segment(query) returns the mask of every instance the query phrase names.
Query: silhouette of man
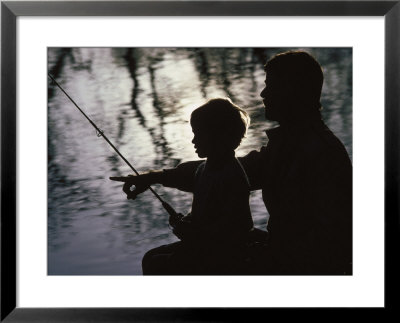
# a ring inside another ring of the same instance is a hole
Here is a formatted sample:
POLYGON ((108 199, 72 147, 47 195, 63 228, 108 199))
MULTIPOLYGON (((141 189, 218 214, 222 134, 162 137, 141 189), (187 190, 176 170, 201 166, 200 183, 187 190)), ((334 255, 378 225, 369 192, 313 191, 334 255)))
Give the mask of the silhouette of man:
MULTIPOLYGON (((323 80, 323 73, 320 65, 312 56, 303 51, 291 51, 275 55, 265 66, 266 77, 264 90, 260 94, 263 100, 266 119, 278 121, 279 127, 266 131, 269 140, 267 145, 239 159, 250 181, 251 190, 261 189, 264 203, 270 215, 267 228, 270 236, 268 247, 259 254, 256 262, 252 264, 252 274, 295 275, 335 275, 352 274, 352 165, 345 147, 323 122, 320 112, 321 108, 320 99, 323 80)), ((128 198, 133 199, 151 184, 160 183, 167 186, 185 190, 193 184, 195 170, 200 162, 195 161, 180 164, 176 168, 152 172, 133 177, 131 184, 123 186, 128 198), (136 191, 132 192, 128 189, 130 185, 136 185, 136 191)))

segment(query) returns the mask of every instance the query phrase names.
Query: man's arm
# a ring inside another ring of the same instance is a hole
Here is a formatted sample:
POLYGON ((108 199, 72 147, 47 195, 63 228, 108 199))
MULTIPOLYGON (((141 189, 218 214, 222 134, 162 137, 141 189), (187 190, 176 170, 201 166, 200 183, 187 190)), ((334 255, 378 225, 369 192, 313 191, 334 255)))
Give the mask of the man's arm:
MULTIPOLYGON (((141 193, 148 189, 148 187, 154 184, 161 184, 167 187, 176 188, 183 191, 189 192, 193 192, 195 174, 198 167, 203 161, 200 160, 196 161, 191 161, 180 164, 176 168, 154 171, 150 171, 136 176, 110 177, 111 180, 118 181, 125 183, 122 190, 127 194, 127 199, 134 199, 141 193), (135 186, 135 190, 131 191, 131 186, 135 186)), ((262 188, 262 175, 263 163, 265 163, 266 155, 267 154, 266 147, 262 147, 259 151, 252 151, 244 157, 240 157, 239 159, 249 179, 251 190, 257 190, 262 188)))
POLYGON ((250 190, 252 191, 257 190, 262 188, 263 173, 263 169, 266 158, 267 150, 266 152, 266 147, 262 147, 259 151, 254 150, 249 153, 243 157, 238 158, 243 167, 246 174, 249 180, 250 184, 250 190))
POLYGON ((161 184, 164 186, 169 187, 176 188, 183 191, 189 192, 193 192, 195 175, 198 167, 203 161, 199 160, 197 161, 191 161, 180 164, 176 167, 171 169, 165 169, 159 172, 158 171, 157 183, 161 184))
POLYGON ((137 175, 133 175, 117 177, 110 177, 110 180, 122 182, 124 183, 123 190, 126 194, 128 199, 135 199, 140 194, 148 189, 152 184, 162 184, 163 186, 175 188, 188 192, 193 192, 195 174, 198 166, 203 161, 199 160, 200 161, 192 161, 180 164, 176 168, 155 171, 151 171, 137 175), (130 190, 132 186, 136 186, 134 190, 130 190))
MULTIPOLYGON (((175 168, 154 172, 153 177, 153 184, 158 183, 168 187, 176 188, 183 191, 193 192, 193 189, 195 174, 198 167, 203 161, 199 160, 197 161, 191 161, 180 164, 175 168)), ((262 147, 259 151, 254 150, 242 157, 238 158, 245 171, 250 183, 251 190, 257 190, 262 188, 262 175, 263 163, 265 162, 267 153, 266 147, 262 147)))

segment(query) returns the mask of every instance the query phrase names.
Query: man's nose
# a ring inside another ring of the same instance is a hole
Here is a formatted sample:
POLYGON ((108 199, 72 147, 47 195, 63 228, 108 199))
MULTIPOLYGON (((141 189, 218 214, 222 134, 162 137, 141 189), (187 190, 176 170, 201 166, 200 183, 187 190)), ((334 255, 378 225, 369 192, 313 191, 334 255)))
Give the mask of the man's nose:
POLYGON ((266 90, 266 88, 265 88, 261 91, 260 96, 263 98, 265 98, 266 90))

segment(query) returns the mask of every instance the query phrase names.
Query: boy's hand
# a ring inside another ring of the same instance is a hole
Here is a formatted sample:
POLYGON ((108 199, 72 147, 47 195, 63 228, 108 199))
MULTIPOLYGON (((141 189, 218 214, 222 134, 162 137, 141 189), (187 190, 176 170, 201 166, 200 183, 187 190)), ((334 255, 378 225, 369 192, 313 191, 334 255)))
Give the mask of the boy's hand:
POLYGON ((137 196, 143 192, 148 189, 151 184, 146 179, 146 174, 142 174, 144 175, 131 175, 119 177, 111 177, 108 179, 115 181, 122 182, 126 183, 123 186, 123 190, 126 194, 128 199, 134 200, 137 196), (133 185, 135 187, 132 191, 131 189, 133 185))
POLYGON ((191 221, 191 217, 190 215, 188 216, 182 216, 180 220, 176 222, 176 224, 172 226, 173 228, 172 232, 181 240, 190 241, 195 241, 196 239, 197 234, 196 230, 193 226, 191 221))
POLYGON ((178 213, 174 215, 170 215, 169 220, 169 224, 174 228, 177 224, 180 220, 181 221, 184 216, 183 214, 179 213, 178 213))

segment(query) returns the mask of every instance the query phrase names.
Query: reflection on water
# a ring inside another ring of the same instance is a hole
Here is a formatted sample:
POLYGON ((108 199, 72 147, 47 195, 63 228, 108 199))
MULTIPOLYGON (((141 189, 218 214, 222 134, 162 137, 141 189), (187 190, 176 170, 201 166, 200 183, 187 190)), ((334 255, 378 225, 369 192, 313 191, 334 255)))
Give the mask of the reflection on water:
MULTIPOLYGON (((53 48, 48 51, 49 71, 67 92, 98 126, 138 171, 172 167, 183 161, 198 159, 191 144, 191 130, 188 122, 191 111, 207 99, 219 96, 228 97, 248 111, 252 121, 247 137, 237 151, 239 157, 268 142, 262 131, 270 125, 265 119, 259 94, 263 88, 264 76, 263 66, 269 57, 288 48, 189 48, 53 48)), ((109 176, 133 173, 103 139, 96 136, 96 132, 61 91, 49 82, 48 95, 48 274, 53 275, 141 275, 141 258, 148 249, 176 240, 168 228, 168 215, 150 192, 143 193, 135 202, 126 200, 119 183, 108 181, 109 176)), ((352 50, 345 48, 307 48, 323 66, 325 77, 322 102, 324 119, 328 125, 344 143, 352 157, 352 50)), ((185 213, 190 210, 191 200, 190 194, 154 185, 155 190, 180 212, 185 213)), ((257 227, 264 228, 268 217, 260 192, 253 192, 251 199, 252 214, 257 227)))

